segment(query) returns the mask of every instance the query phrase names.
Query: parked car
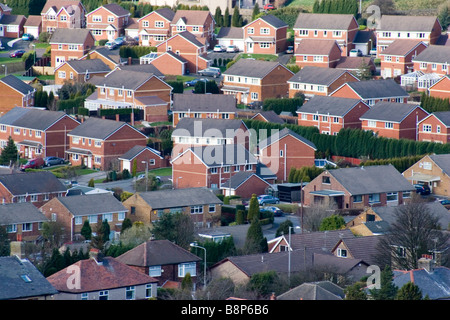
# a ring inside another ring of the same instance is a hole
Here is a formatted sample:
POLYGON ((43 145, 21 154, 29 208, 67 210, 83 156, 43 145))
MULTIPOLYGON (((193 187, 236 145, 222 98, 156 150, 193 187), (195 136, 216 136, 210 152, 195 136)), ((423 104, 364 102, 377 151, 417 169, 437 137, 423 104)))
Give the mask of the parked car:
POLYGON ((105 47, 109 49, 109 50, 113 50, 117 48, 118 46, 118 44, 116 42, 112 41, 108 41, 107 43, 106 41, 105 47))
POLYGON ((222 45, 215 45, 213 49, 214 52, 222 52, 226 51, 226 47, 222 45))
POLYGON ((119 46, 123 45, 125 42, 125 38, 123 37, 119 37, 115 39, 114 42, 119 46))
POLYGON ((21 58, 26 52, 25 50, 19 49, 20 50, 16 50, 10 53, 9 56, 11 58, 21 58))
POLYGON ((239 48, 237 46, 233 45, 229 45, 226 49, 226 52, 231 53, 239 52, 239 48))
POLYGON ((375 49, 371 49, 369 52, 370 55, 375 56, 377 55, 377 49, 373 48, 375 49))
POLYGON ((32 41, 34 38, 35 37, 31 34, 25 33, 22 36, 22 40, 27 41, 32 41))
POLYGON ((30 159, 27 163, 22 165, 21 168, 22 171, 25 171, 25 169, 37 169, 42 167, 46 164, 45 163, 43 158, 33 158, 35 159, 30 159))
POLYGON ((267 206, 269 207, 264 207, 260 210, 263 211, 268 211, 274 214, 275 217, 280 217, 284 215, 283 211, 280 208, 272 206, 267 206))
POLYGON ((259 205, 270 204, 275 204, 279 203, 279 199, 275 197, 268 195, 260 195, 257 197, 259 205))
POLYGON ((52 156, 51 156, 44 158, 45 167, 46 166, 50 166, 54 165, 63 164, 65 163, 65 160, 61 158, 52 156))
POLYGON ((361 50, 357 49, 353 49, 351 50, 350 51, 349 56, 351 57, 355 57, 362 56, 362 54, 361 50))
POLYGON ((194 87, 196 83, 200 81, 205 82, 206 82, 206 79, 197 79, 199 78, 191 80, 190 81, 186 81, 185 84, 188 87, 192 87, 190 86, 194 87))
POLYGON ((198 71, 198 74, 202 76, 211 76, 215 78, 219 77, 221 74, 221 72, 219 68, 214 67, 211 67, 198 71))
POLYGON ((263 10, 271 10, 275 9, 273 4, 265 4, 263 8, 265 9, 263 10))
POLYGON ((423 195, 429 195, 431 191, 428 185, 420 184, 415 184, 414 186, 416 189, 416 193, 423 195))
POLYGON ((293 54, 294 52, 294 46, 288 46, 286 52, 286 54, 293 54))

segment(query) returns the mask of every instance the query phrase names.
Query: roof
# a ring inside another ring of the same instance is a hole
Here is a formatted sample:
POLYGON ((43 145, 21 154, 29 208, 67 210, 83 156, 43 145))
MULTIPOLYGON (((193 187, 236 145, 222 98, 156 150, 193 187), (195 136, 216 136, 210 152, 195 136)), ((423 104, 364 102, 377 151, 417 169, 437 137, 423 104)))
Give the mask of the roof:
POLYGON ((129 126, 135 129, 125 122, 105 119, 95 118, 91 117, 83 122, 77 127, 71 131, 68 135, 73 136, 77 136, 103 140, 113 133, 117 130, 124 126, 129 126))
MULTIPOLYGON (((52 111, 33 108, 15 107, 9 111, 4 116, 0 117, 0 124, 3 124, 17 127, 34 129, 37 130, 45 130, 53 124, 64 116, 68 116, 65 112, 59 111, 52 111)), ((72 120, 76 121, 75 119, 72 120)))
POLYGON ((108 49, 105 47, 98 47, 86 54, 86 56, 91 53, 94 52, 96 52, 102 56, 106 58, 112 62, 116 64, 119 64, 120 62, 120 55, 112 52, 108 49))
POLYGON ((295 50, 295 55, 329 55, 332 51, 335 47, 337 50, 341 51, 338 44, 335 40, 331 40, 309 39, 302 39, 295 50))
POLYGON ((276 112, 272 110, 267 110, 269 111, 263 111, 259 112, 252 117, 251 119, 253 119, 258 115, 262 116, 267 122, 273 123, 284 124, 285 122, 276 112))
POLYGON ((331 251, 339 240, 343 238, 354 237, 354 234, 348 228, 343 230, 335 230, 329 231, 297 233, 291 235, 291 244, 292 250, 298 250, 306 248, 311 249, 321 250, 324 252, 331 252, 331 251))
POLYGON ((139 96, 134 98, 136 102, 140 102, 142 104, 140 105, 149 106, 159 106, 161 105, 168 106, 168 102, 167 102, 163 100, 157 96, 139 96))
POLYGON ((388 47, 381 52, 381 55, 391 55, 404 56, 406 55, 422 43, 425 45, 426 44, 419 40, 405 39, 398 39, 394 41, 393 41, 388 47))
POLYGON ((310 113, 327 114, 331 116, 344 116, 358 104, 362 101, 358 99, 345 98, 329 96, 323 96, 315 95, 304 104, 297 110, 297 113, 310 113))
POLYGON ((95 85, 98 87, 102 86, 116 88, 122 88, 126 90, 135 90, 139 88, 143 84, 149 80, 154 74, 142 72, 116 69, 104 77, 96 76, 97 77, 92 77, 90 83, 95 85))
POLYGON ((7 75, 7 76, 0 79, 0 81, 16 90, 22 94, 25 95, 31 92, 35 92, 35 88, 27 84, 23 81, 13 75, 7 75))
POLYGON ((198 38, 195 35, 188 31, 183 31, 183 32, 176 34, 169 39, 171 39, 175 37, 180 36, 184 38, 198 47, 203 47, 204 45, 204 43, 200 42, 198 38))
POLYGON ((43 222, 48 220, 39 210, 35 205, 30 202, 23 202, 21 203, 12 203, 4 204, 0 205, 0 225, 5 225, 25 223, 38 222, 43 222))
POLYGON ((256 173, 248 171, 239 171, 239 172, 235 174, 230 178, 226 181, 222 183, 221 188, 227 188, 236 189, 249 179, 253 177, 254 176, 263 181, 267 184, 269 185, 269 183, 262 178, 257 175, 256 173))
POLYGON ((375 35, 373 31, 371 30, 358 30, 353 41, 354 44, 364 44, 368 43, 371 39, 375 40, 375 35))
POLYGON ((403 121, 409 114, 415 110, 421 107, 417 104, 403 103, 398 103, 381 101, 370 107, 372 108, 359 118, 362 120, 373 120, 394 122, 399 123, 403 121))
POLYGON ((450 175, 450 154, 432 154, 434 155, 429 155, 429 158, 433 160, 436 164, 445 174, 450 175))
POLYGON ((59 293, 29 260, 25 259, 21 259, 16 256, 6 256, 4 257, 0 257, 0 300, 21 299, 32 298, 32 297, 52 295, 59 293))
POLYGON ((41 12, 41 15, 44 14, 52 7, 54 8, 56 12, 60 10, 59 9, 63 7, 67 8, 74 5, 77 6, 82 1, 76 0, 47 0, 41 12))
POLYGON ((277 295, 277 300, 343 300, 345 296, 343 289, 330 281, 321 281, 317 282, 309 283, 304 283, 278 296, 277 295))
POLYGON ((304 13, 300 13, 294 25, 294 29, 304 29, 337 30, 347 30, 350 26, 353 19, 354 21, 354 16, 350 14, 318 14, 304 13))
POLYGON ((93 38, 92 33, 91 35, 90 29, 78 28, 69 29, 65 28, 57 28, 53 32, 49 41, 50 44, 58 44, 62 43, 67 44, 84 44, 86 40, 89 36, 93 38))
POLYGON ((62 270, 46 278, 58 291, 75 293, 95 291, 147 284, 157 282, 157 280, 143 273, 132 268, 112 257, 104 257, 100 263, 93 258, 81 260, 62 270), (79 272, 83 275, 80 279, 79 286, 72 286, 75 288, 69 288, 67 284, 73 273, 68 269, 74 266, 78 267, 79 272))
POLYGON ((158 77, 160 78, 164 78, 164 74, 155 66, 152 64, 130 64, 132 65, 125 64, 127 65, 122 65, 116 66, 116 70, 117 69, 128 71, 132 71, 141 72, 149 74, 153 74, 158 77))
POLYGON ((340 70, 348 70, 346 71, 353 70, 358 71, 364 66, 368 65, 370 70, 375 70, 376 68, 374 61, 370 58, 362 56, 358 57, 342 56, 336 65, 335 69, 340 70))
POLYGON ((202 94, 173 94, 173 102, 172 111, 175 112, 220 112, 237 113, 237 106, 236 98, 232 95, 202 94))
MULTIPOLYGON (((392 79, 382 79, 378 80, 369 80, 352 82, 348 82, 344 84, 348 86, 354 90, 362 99, 372 99, 392 97, 409 97, 408 93, 398 84, 392 79)), ((339 88, 335 90, 335 92, 340 89, 339 88)))
POLYGON ((244 37, 244 32, 242 28, 240 27, 221 27, 219 32, 217 36, 215 37, 218 39, 243 39, 244 37))
POLYGON ((28 195, 36 194, 40 194, 54 192, 66 192, 66 187, 62 183, 53 173, 45 171, 39 171, 35 172, 17 173, 0 175, 0 183, 4 185, 7 190, 14 196, 29 194, 28 195))
POLYGON ((344 238, 339 241, 334 248, 335 250, 342 241, 349 252, 351 256, 355 259, 363 260, 370 265, 373 265, 377 263, 377 255, 379 250, 378 245, 379 241, 386 236, 380 235, 376 235, 372 236, 359 236, 344 238))
POLYGON ((172 21, 175 15, 175 12, 169 8, 161 8, 157 10, 154 11, 157 13, 162 16, 168 20, 172 21))
POLYGON ((316 149, 316 147, 314 143, 303 137, 291 130, 287 128, 283 128, 283 129, 263 140, 259 142, 259 148, 262 149, 280 140, 289 135, 299 140, 308 146, 314 149, 316 149))
POLYGON ((42 17, 39 15, 29 15, 26 22, 25 22, 24 26, 27 27, 34 26, 38 26, 42 24, 42 17))
POLYGON ((205 23, 208 16, 212 14, 207 10, 206 11, 200 10, 177 10, 175 14, 172 19, 172 24, 176 24, 179 20, 179 19, 183 19, 186 25, 202 25, 205 23))
POLYGON ((94 214, 114 213, 127 211, 120 201, 115 198, 111 193, 101 193, 97 194, 85 195, 80 195, 67 197, 63 197, 57 198, 67 209, 73 216, 86 216, 94 214))
POLYGON ((305 66, 287 81, 289 82, 307 83, 314 84, 330 86, 331 84, 346 72, 345 70, 341 70, 333 68, 327 68, 311 66, 305 66))
POLYGON ((139 266, 143 267, 163 265, 169 265, 190 262, 200 262, 202 259, 168 240, 152 240, 143 243, 119 256, 116 259, 121 262, 131 266, 139 266))
POLYGON ((16 15, 6 14, 8 15, 3 15, 0 20, 0 23, 6 26, 7 25, 19 25, 25 18, 25 16, 23 15, 16 15))
MULTIPOLYGON (((223 75, 227 75, 242 76, 258 78, 263 78, 273 70, 278 67, 281 67, 287 69, 283 65, 278 62, 274 61, 253 60, 247 59, 240 59, 225 71, 224 70, 223 75)), ((290 70, 289 72, 293 74, 290 70)))
POLYGON ((390 192, 409 191, 415 190, 414 186, 400 173, 395 168, 395 167, 389 164, 389 165, 366 166, 362 167, 344 168, 330 170, 326 171, 332 176, 352 195, 359 195, 390 192))
POLYGON ((160 152, 154 149, 147 146, 143 146, 137 145, 133 147, 128 151, 122 155, 119 159, 124 160, 131 160, 135 158, 138 155, 145 150, 147 150, 157 155, 158 155, 161 159, 160 152))
POLYGON ((111 70, 109 66, 104 63, 101 59, 87 59, 85 60, 72 60, 66 61, 66 65, 67 64, 73 68, 77 73, 82 74, 87 73, 106 72, 110 72, 111 70))
POLYGON ((433 62, 436 63, 450 63, 450 46, 434 45, 430 45, 413 59, 413 61, 433 62))
MULTIPOLYGON (((267 14, 269 15, 264 15, 258 18, 269 24, 275 28, 280 28, 289 26, 288 25, 287 23, 275 16, 271 14, 267 14)), ((251 24, 255 21, 253 21, 248 24, 249 25, 251 24)))
POLYGON ((116 3, 111 3, 107 4, 103 4, 105 5, 101 6, 117 16, 125 16, 130 15, 130 12, 118 4, 116 3))
POLYGON ((228 120, 209 118, 189 118, 185 117, 180 120, 175 128, 172 133, 172 137, 179 136, 202 137, 210 137, 231 138, 235 137, 236 133, 244 124, 242 120, 238 119, 226 119, 228 120))
POLYGON ((436 21, 438 17, 434 16, 414 16, 410 15, 406 16, 396 15, 387 15, 383 14, 379 23, 380 28, 376 32, 385 31, 414 31, 418 32, 420 31, 427 32, 431 32, 436 21))

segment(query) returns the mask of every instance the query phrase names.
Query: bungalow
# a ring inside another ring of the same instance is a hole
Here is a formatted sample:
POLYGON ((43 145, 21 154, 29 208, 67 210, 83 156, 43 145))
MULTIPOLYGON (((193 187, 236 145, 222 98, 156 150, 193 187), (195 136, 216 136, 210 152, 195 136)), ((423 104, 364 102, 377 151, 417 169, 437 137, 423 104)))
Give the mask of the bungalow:
POLYGON ((418 123, 429 114, 419 106, 421 105, 404 103, 382 102, 378 102, 368 110, 365 114, 360 117, 361 123, 361 128, 364 130, 371 130, 379 136, 398 139, 408 139, 417 140, 418 136, 418 123))
POLYGON ((0 16, 0 36, 10 38, 19 38, 23 36, 24 30, 24 26, 27 20, 27 18, 23 15, 18 15, 4 14, 0 16))
POLYGON ((294 55, 296 59, 296 64, 301 68, 308 66, 313 66, 327 68, 334 68, 340 60, 341 56, 341 50, 336 40, 305 39, 303 39, 297 46, 294 51, 294 55))
POLYGON ((398 39, 393 42, 379 54, 381 61, 381 76, 384 78, 396 77, 411 72, 413 69, 413 59, 426 49, 427 45, 423 42, 419 40, 410 40, 398 39))
POLYGON ((111 70, 109 66, 104 63, 101 59, 89 59, 85 60, 70 60, 63 63, 55 69, 55 85, 62 85, 66 83, 82 83, 86 82, 93 76, 104 76, 108 74, 111 70))
POLYGON ((139 45, 144 46, 155 46, 167 40, 171 35, 171 29, 170 24, 174 17, 175 12, 168 8, 161 8, 151 12, 137 20, 139 27, 139 45))
POLYGON ((413 59, 413 64, 414 71, 421 71, 425 73, 435 73, 441 76, 446 75, 450 73, 449 67, 450 53, 450 46, 434 45, 430 45, 418 55, 413 59))
POLYGON ((15 107, 30 107, 34 106, 34 98, 36 89, 13 75, 8 75, 0 79, 0 99, 2 102, 0 108, 0 115, 4 115, 15 107))
POLYGON ((397 205, 401 204, 408 200, 415 189, 411 183, 404 177, 391 165, 382 165, 378 166, 371 166, 326 170, 304 187, 304 205, 323 205, 334 206, 338 209, 361 209, 367 206, 374 206, 397 205))
POLYGON ((441 111, 439 112, 434 112, 430 114, 426 117, 421 120, 418 124, 418 141, 436 142, 445 144, 450 142, 450 111, 441 111))
POLYGON ((243 31, 244 45, 244 53, 267 54, 278 54, 285 51, 286 47, 288 24, 273 15, 264 15, 242 27, 243 31))
POLYGON ((125 36, 125 27, 129 24, 130 12, 118 4, 116 3, 107 3, 86 14, 86 28, 90 29, 96 41, 103 40, 113 40, 120 36, 125 36))
POLYGON ((120 171, 127 170, 131 173, 134 167, 134 163, 136 163, 136 172, 141 172, 148 169, 149 170, 155 169, 167 166, 166 159, 162 157, 160 152, 154 149, 147 146, 136 145, 124 154, 118 158, 120 162, 120 166, 119 164, 120 171))

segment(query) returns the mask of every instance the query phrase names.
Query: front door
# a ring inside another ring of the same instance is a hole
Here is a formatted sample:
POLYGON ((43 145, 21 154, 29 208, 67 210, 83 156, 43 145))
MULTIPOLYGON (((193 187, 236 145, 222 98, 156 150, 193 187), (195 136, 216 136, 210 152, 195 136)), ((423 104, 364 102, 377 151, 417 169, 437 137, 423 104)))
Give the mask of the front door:
POLYGON ((253 42, 249 42, 247 45, 247 53, 253 53, 253 42))

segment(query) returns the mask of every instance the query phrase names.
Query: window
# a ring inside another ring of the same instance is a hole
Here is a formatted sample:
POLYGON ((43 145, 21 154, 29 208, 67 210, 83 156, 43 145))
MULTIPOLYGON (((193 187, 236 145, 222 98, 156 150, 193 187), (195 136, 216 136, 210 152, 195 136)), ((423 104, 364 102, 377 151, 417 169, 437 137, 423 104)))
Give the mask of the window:
POLYGON ((369 197, 369 203, 381 202, 380 201, 380 195, 378 194, 370 194, 369 197))
POLYGON ((319 121, 319 115, 313 115, 313 120, 315 121, 319 121))
POLYGON ((95 147, 101 147, 101 141, 100 140, 96 140, 94 143, 95 147))
POLYGON ((330 181, 330 177, 327 176, 323 176, 322 179, 322 183, 326 184, 330 184, 331 183, 330 181))
POLYGON ((247 31, 248 34, 254 34, 254 28, 248 28, 247 31))
POLYGON ((353 203, 357 203, 362 202, 362 196, 360 195, 354 195, 353 198, 353 203))
POLYGON ((132 97, 132 92, 133 91, 129 90, 127 92, 127 97, 132 97))
POLYGON ((217 174, 218 170, 217 172, 217 168, 211 168, 210 171, 211 174, 217 174))
POLYGON ((145 288, 146 296, 146 298, 151 298, 153 297, 152 288, 152 284, 147 284, 145 288))
POLYGON ((333 123, 339 123, 339 117, 333 117, 333 123))
POLYGON ((150 266, 149 269, 149 276, 153 277, 157 277, 161 276, 162 273, 161 266, 159 265, 155 266, 150 266))
POLYGON ((284 154, 283 150, 280 150, 280 157, 281 159, 284 155, 284 154))
POLYGON ((202 214, 203 212, 203 206, 191 206, 191 214, 202 214))
POLYGON ((101 164, 101 157, 97 156, 94 157, 94 162, 98 164, 101 164))
POLYGON ((338 248, 337 251, 337 256, 340 257, 346 258, 347 256, 347 250, 345 249, 338 248))
POLYGON ((78 49, 78 45, 71 44, 69 45, 68 46, 68 50, 73 51, 79 50, 78 49))
POLYGON ((186 31, 186 26, 182 25, 180 25, 176 27, 176 31, 181 32, 186 31))
POLYGON ((376 127, 377 121, 373 120, 368 120, 368 127, 376 127))
POLYGON ((92 19, 93 22, 102 22, 102 16, 93 16, 92 19))
POLYGON ((89 300, 89 293, 82 293, 81 296, 81 300, 89 300))
POLYGON ((313 61, 316 62, 323 62, 323 56, 313 56, 313 61))
POLYGON ((432 126, 427 124, 424 124, 422 127, 423 132, 431 132, 432 130, 432 126))
MULTIPOLYGON (((142 27, 146 28, 149 27, 149 21, 144 20, 143 22, 142 20, 142 27)), ((155 23, 155 28, 156 26, 156 21, 155 23)))
POLYGON ((403 199, 408 198, 412 197, 411 196, 411 191, 403 191, 402 194, 403 199))
POLYGON ((240 166, 238 165, 236 166, 234 166, 234 172, 239 172, 240 170, 240 166))
POLYGON ((1 125, 0 127, 0 131, 5 132, 7 131, 7 129, 6 125, 1 125))
POLYGON ((65 15, 61 15, 60 17, 60 21, 67 21, 67 16, 65 15))
POLYGON ((211 213, 216 211, 216 206, 214 204, 210 204, 209 207, 208 212, 210 212, 211 213))
POLYGON ((328 116, 322 116, 322 122, 328 122, 328 116))
POLYGON ((223 167, 223 172, 225 173, 229 173, 230 172, 230 168, 228 165, 227 167, 223 167))
POLYGON ((200 29, 199 26, 193 26, 192 28, 192 32, 199 32, 200 29))
POLYGON ((105 220, 109 222, 113 221, 113 215, 112 213, 108 213, 106 214, 102 214, 102 220, 105 221, 105 220))
POLYGON ((427 69, 428 64, 425 62, 421 62, 420 65, 420 69, 427 69))
POLYGON ((308 30, 299 30, 299 35, 302 36, 308 36, 308 30))
POLYGON ((194 262, 192 263, 182 263, 178 265, 178 276, 181 277, 185 277, 188 272, 191 276, 196 276, 196 263, 194 262))
POLYGON ((38 195, 31 195, 30 199, 31 197, 31 202, 37 202, 38 200, 38 195))
POLYGON ((118 215, 118 221, 123 221, 125 218, 125 212, 119 212, 118 215))
POLYGON ((391 32, 382 32, 382 37, 391 37, 391 32))
POLYGON ((67 78, 66 77, 66 75, 65 71, 59 71, 58 74, 58 78, 63 79, 67 78))
POLYGON ((75 220, 75 225, 80 225, 84 222, 82 222, 82 217, 80 216, 76 216, 74 220, 75 220))
POLYGON ((341 37, 342 35, 342 31, 333 31, 333 37, 341 37))
POLYGON ((107 22, 112 23, 110 22, 114 22, 114 16, 108 16, 107 18, 107 22))
POLYGON ((260 28, 260 34, 264 34, 265 35, 270 34, 270 29, 268 28, 260 28))
POLYGON ((22 230, 23 232, 27 232, 32 231, 32 223, 25 223, 23 224, 22 225, 22 230))
POLYGON ((9 233, 13 233, 17 232, 17 225, 15 224, 11 224, 13 225, 8 225, 6 229, 7 232, 9 233))
POLYGON ((247 164, 245 168, 247 172, 248 171, 251 171, 253 169, 253 165, 251 164, 247 164))
POLYGON ((385 55, 384 60, 384 61, 389 62, 393 61, 392 60, 392 57, 388 55, 385 55))
POLYGON ((393 123, 391 122, 385 122, 385 128, 388 129, 393 129, 393 123))
POLYGON ((100 291, 99 294, 99 300, 108 300, 109 295, 109 291, 107 290, 103 291, 100 291))
POLYGON ((155 21, 155 27, 158 28, 164 28, 164 21, 155 21))
POLYGON ((441 132, 441 128, 440 125, 437 125, 436 128, 436 132, 439 133, 441 132))
POLYGON ((270 43, 267 43, 263 42, 259 44, 260 48, 270 48, 270 43))
POLYGON ((91 224, 97 224, 98 220, 98 216, 96 215, 90 215, 89 217, 88 215, 88 219, 90 223, 91 224))
POLYGON ((126 300, 134 300, 135 298, 135 286, 128 286, 130 287, 126 287, 126 300))
POLYGON ((252 92, 251 95, 251 99, 254 100, 258 100, 258 93, 254 92, 252 92))
POLYGON ((387 193, 387 201, 398 201, 398 193, 396 192, 389 192, 391 193, 387 193))

